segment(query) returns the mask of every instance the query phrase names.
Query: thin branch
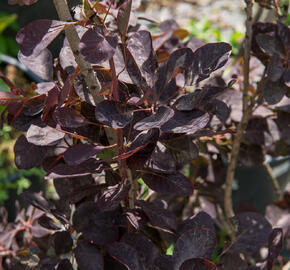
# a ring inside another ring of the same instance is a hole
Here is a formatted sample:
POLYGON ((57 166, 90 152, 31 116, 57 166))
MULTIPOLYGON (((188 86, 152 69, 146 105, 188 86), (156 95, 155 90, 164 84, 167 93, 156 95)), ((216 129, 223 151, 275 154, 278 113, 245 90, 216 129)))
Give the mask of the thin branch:
MULTIPOLYGON (((69 43, 71 49, 75 58, 75 60, 80 69, 81 73, 84 77, 84 79, 92 96, 94 100, 95 105, 104 100, 103 96, 98 95, 101 89, 101 85, 91 65, 82 58, 79 52, 79 45, 80 39, 74 25, 71 25, 65 29, 65 34, 69 43)), ((74 21, 70 13, 68 5, 66 0, 53 0, 54 5, 57 11, 60 20, 68 22, 74 21)), ((105 130, 105 131, 110 144, 117 142, 117 137, 116 133, 113 129, 109 128, 105 130)))
POLYGON ((276 177, 274 176, 273 171, 270 165, 265 161, 263 164, 264 167, 273 185, 277 201, 279 199, 281 195, 281 191, 279 183, 276 177))
POLYGON ((243 97, 243 113, 242 118, 238 126, 236 136, 234 140, 230 157, 230 161, 227 170, 226 181, 226 185, 224 199, 224 203, 226 218, 229 220, 234 214, 232 202, 232 187, 235 170, 239 151, 243 133, 246 128, 249 119, 251 115, 254 102, 249 105, 248 100, 249 76, 250 68, 249 69, 250 61, 251 38, 252 36, 252 22, 253 24, 252 11, 253 4, 252 0, 245 0, 246 4, 246 16, 247 14, 246 23, 246 35, 244 45, 244 74, 243 97))

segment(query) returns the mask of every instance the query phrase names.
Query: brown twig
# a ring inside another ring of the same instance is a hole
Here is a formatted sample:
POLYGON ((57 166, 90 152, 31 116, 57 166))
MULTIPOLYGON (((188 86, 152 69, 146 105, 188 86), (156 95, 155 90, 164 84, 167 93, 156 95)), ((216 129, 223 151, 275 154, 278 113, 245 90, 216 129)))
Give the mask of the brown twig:
MULTIPOLYGON (((82 58, 79 52, 79 45, 80 39, 74 25, 71 25, 65 29, 65 34, 69 43, 71 49, 75 58, 75 60, 78 65, 85 80, 89 90, 94 100, 95 105, 104 100, 103 96, 98 95, 101 89, 101 85, 91 65, 82 58)), ((57 11, 60 20, 68 22, 72 22, 73 20, 68 7, 67 0, 53 0, 54 5, 57 11)), ((117 134, 113 129, 109 128, 105 130, 105 131, 110 144, 113 144, 117 142, 117 134)))
POLYGON ((264 167, 273 185, 274 189, 274 190, 276 197, 277 201, 279 199, 281 195, 281 191, 279 183, 276 177, 274 176, 273 171, 270 165, 265 161, 263 164, 264 167))
POLYGON ((236 135, 234 140, 230 157, 230 161, 227 170, 226 181, 226 185, 224 199, 225 213, 228 221, 234 214, 232 202, 232 187, 235 169, 243 133, 246 128, 249 119, 254 105, 254 101, 249 104, 248 99, 249 77, 250 67, 249 69, 250 61, 251 38, 252 36, 252 25, 253 21, 252 14, 252 10, 253 4, 252 0, 245 0, 246 5, 246 9, 245 9, 247 17, 246 20, 246 33, 244 45, 244 74, 243 97, 243 113, 242 118, 238 126, 236 135))

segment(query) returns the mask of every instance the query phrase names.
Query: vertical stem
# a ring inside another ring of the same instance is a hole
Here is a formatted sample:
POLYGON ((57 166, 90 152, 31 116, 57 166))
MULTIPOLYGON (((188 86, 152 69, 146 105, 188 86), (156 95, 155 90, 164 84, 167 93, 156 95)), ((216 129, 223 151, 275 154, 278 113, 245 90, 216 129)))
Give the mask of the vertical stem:
MULTIPOLYGON (((75 60, 79 67, 83 76, 90 92, 93 97, 96 106, 100 102, 104 100, 104 97, 98 95, 101 89, 101 85, 91 65, 82 58, 79 52, 79 45, 80 39, 74 25, 71 25, 65 29, 65 33, 71 49, 75 58, 75 60)), ((67 0, 53 0, 54 5, 57 11, 60 20, 68 22, 73 20, 68 7, 67 0)), ((105 131, 110 144, 115 144, 117 141, 117 136, 115 131, 108 127, 105 131)))
POLYGON ((236 136, 234 140, 230 157, 230 161, 227 170, 226 181, 226 185, 224 199, 224 203, 226 218, 230 219, 234 214, 232 202, 232 187, 235 169, 236 168, 237 160, 243 133, 246 128, 249 118, 252 112, 253 104, 249 105, 248 100, 249 76, 250 52, 251 48, 252 28, 253 19, 252 18, 252 10, 253 4, 252 0, 245 0, 246 4, 246 16, 247 14, 246 22, 246 35, 244 45, 244 73, 243 96, 243 113, 242 118, 238 126, 236 136))
POLYGON ((264 166, 269 177, 273 185, 277 201, 279 199, 281 195, 281 191, 279 183, 276 177, 274 176, 273 171, 270 165, 265 161, 263 165, 264 166))

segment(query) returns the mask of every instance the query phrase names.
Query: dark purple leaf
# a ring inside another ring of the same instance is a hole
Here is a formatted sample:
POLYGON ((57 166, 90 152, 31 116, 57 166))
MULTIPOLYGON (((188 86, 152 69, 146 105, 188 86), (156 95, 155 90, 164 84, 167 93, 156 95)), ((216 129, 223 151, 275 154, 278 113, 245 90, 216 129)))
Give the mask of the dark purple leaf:
POLYGON ((44 127, 40 127, 32 124, 28 130, 27 133, 27 141, 35 145, 42 146, 56 145, 60 140, 64 138, 65 134, 66 133, 60 132, 49 126, 44 127))
POLYGON ((290 69, 288 69, 284 71, 283 77, 285 85, 289 88, 290 88, 290 69))
POLYGON ((73 266, 72 265, 68 259, 62 259, 58 265, 59 266, 55 269, 58 270, 73 270, 73 266))
POLYGON ((97 211, 97 206, 95 202, 89 201, 85 202, 84 202, 77 207, 75 213, 74 211, 72 222, 73 220, 73 225, 77 232, 81 232, 83 229, 84 225, 86 225, 89 221, 91 215, 96 209, 97 211))
POLYGON ((168 173, 168 174, 176 172, 176 165, 174 160, 169 150, 162 143, 158 142, 150 158, 146 163, 146 168, 147 168, 153 171, 164 173, 168 173))
POLYGON ((135 124, 134 127, 137 130, 143 130, 155 128, 159 128, 172 117, 173 117, 174 113, 174 111, 170 108, 166 106, 160 106, 155 114, 152 115, 143 119, 135 124))
POLYGON ((254 166, 258 166, 262 165, 265 159, 264 152, 262 146, 254 144, 246 145, 248 144, 241 144, 238 158, 239 162, 245 166, 251 167, 254 166))
POLYGON ((124 50, 126 55, 124 57, 126 60, 126 70, 132 83, 139 87, 138 92, 141 88, 143 91, 144 92, 146 92, 148 85, 145 79, 146 78, 143 78, 141 71, 132 54, 126 46, 123 50, 124 50))
POLYGON ((95 246, 85 241, 79 241, 76 248, 75 248, 74 252, 77 263, 80 270, 104 270, 104 262, 103 257, 99 249, 95 246))
POLYGON ((73 241, 71 237, 69 232, 65 231, 60 231, 62 232, 56 232, 56 233, 52 235, 53 242, 56 255, 58 256, 61 254, 67 253, 70 252, 73 245, 73 241))
POLYGON ((192 111, 185 111, 187 112, 176 111, 174 115, 171 119, 161 126, 161 130, 164 132, 173 133, 185 133, 192 134, 206 126, 209 120, 209 116, 208 114, 198 110, 194 110, 192 111))
POLYGON ((159 130, 155 128, 153 129, 147 130, 140 133, 137 136, 134 140, 131 145, 128 149, 130 151, 137 148, 141 146, 144 146, 148 144, 154 142, 155 144, 159 136, 159 130))
POLYGON ((28 56, 26 56, 19 51, 18 56, 19 61, 29 69, 36 75, 40 78, 46 81, 51 81, 53 78, 53 58, 51 52, 47 49, 45 48, 37 54, 32 54, 28 56))
POLYGON ((55 110, 54 115, 58 124, 59 124, 63 127, 76 128, 87 125, 88 124, 88 120, 83 116, 80 114, 75 110, 69 107, 62 107, 55 110))
POLYGON ((89 90, 86 83, 83 75, 81 74, 77 76, 76 77, 74 81, 74 88, 77 94, 80 98, 81 100, 90 104, 94 106, 96 105, 94 101, 94 99, 89 90))
POLYGON ((194 52, 191 61, 192 61, 190 67, 187 67, 186 78, 186 85, 192 85, 198 83, 203 80, 209 77, 212 72, 224 66, 228 60, 231 52, 231 45, 223 42, 217 43, 209 43, 201 47, 194 52))
POLYGON ((126 266, 128 270, 142 270, 142 268, 139 262, 138 255, 137 251, 131 246, 123 242, 115 242, 109 246, 108 251, 111 256, 121 263, 126 266))
POLYGON ((215 250, 216 246, 216 236, 215 232, 209 229, 205 228, 194 228, 194 229, 186 232, 181 235, 178 239, 175 244, 173 255, 176 267, 179 267, 187 260, 195 258, 202 258, 209 259, 212 255, 215 250))
POLYGON ((272 82, 275 82, 279 80, 283 74, 284 70, 282 63, 281 63, 279 55, 275 54, 270 57, 270 61, 268 65, 267 74, 269 78, 272 82))
POLYGON ((147 171, 147 172, 142 174, 142 178, 147 185, 153 190, 159 193, 163 194, 184 195, 191 195, 193 192, 193 186, 191 182, 182 174, 178 172, 168 174, 164 173, 163 174, 152 171, 152 172, 147 171))
POLYGON ((270 56, 274 55, 275 54, 279 54, 277 55, 282 56, 284 55, 284 51, 283 46, 279 40, 273 36, 267 34, 263 34, 261 33, 256 36, 256 40, 259 46, 264 53, 270 56))
POLYGON ((85 225, 84 223, 83 228, 82 230, 84 239, 88 240, 89 241, 93 241, 91 242, 98 245, 102 245, 112 243, 116 241, 118 236, 118 230, 116 225, 116 218, 117 220, 119 214, 118 211, 108 211, 102 212, 99 210, 95 210, 90 216, 89 220, 85 225))
POLYGON ((132 5, 132 0, 126 0, 118 10, 117 21, 118 28, 122 36, 125 37, 126 35, 129 23, 131 11, 132 5))
POLYGON ((138 201, 136 205, 140 206, 145 213, 148 217, 152 225, 155 226, 166 229, 172 230, 176 230, 177 226, 177 222, 176 217, 172 213, 165 209, 152 203, 144 201, 138 201))
POLYGON ((68 23, 54 20, 43 19, 41 20, 37 20, 30 23, 23 28, 17 33, 16 40, 19 46, 21 53, 25 56, 35 55, 36 56, 43 50, 58 36, 68 23))
POLYGON ((264 86, 264 97, 267 103, 271 105, 278 103, 283 97, 286 93, 287 89, 284 84, 280 81, 274 82, 269 81, 271 80, 267 80, 264 86))
POLYGON ((168 140, 163 142, 166 147, 167 147, 173 158, 175 162, 177 167, 183 167, 183 165, 190 162, 198 156, 199 152, 199 151, 195 143, 193 143, 192 138, 188 136, 181 136, 179 137, 174 139, 168 140))
POLYGON ((78 165, 100 153, 106 149, 106 147, 100 145, 82 144, 78 144, 69 148, 64 154, 64 159, 67 164, 73 166, 78 165))
POLYGON ((123 182, 114 186, 109 186, 108 188, 104 189, 100 192, 100 196, 98 197, 97 202, 98 207, 104 211, 110 210, 114 210, 118 207, 120 203, 128 193, 130 188, 130 185, 127 180, 123 182))
POLYGON ((281 228, 274 228, 271 234, 270 234, 268 243, 269 251, 267 261, 267 269, 270 270, 272 269, 274 261, 278 257, 283 246, 283 232, 281 228))
POLYGON ((159 255, 159 251, 157 247, 151 242, 152 241, 142 234, 132 233, 127 233, 122 237, 121 241, 126 243, 136 249, 139 259, 140 265, 141 263, 145 270, 146 269, 151 269, 153 266, 155 260, 159 255))
POLYGON ((290 31, 289 26, 278 21, 278 33, 281 40, 284 46, 285 50, 289 50, 290 46, 290 31))
POLYGON ((105 33, 105 29, 102 27, 97 27, 88 30, 82 37, 79 44, 80 52, 84 59, 90 63, 95 64, 100 64, 112 58, 115 52, 117 46, 118 40, 117 36, 113 36, 107 33, 105 33))
POLYGON ((140 69, 143 77, 146 81, 149 86, 153 87, 155 79, 155 74, 157 66, 157 61, 155 53, 153 49, 152 42, 152 40, 150 32, 142 30, 137 32, 131 36, 128 42, 127 48, 131 53, 136 63, 140 69))
POLYGON ((247 125, 245 137, 250 143, 255 144, 264 145, 265 143, 265 137, 264 132, 268 132, 268 127, 266 119, 262 117, 258 116, 253 116, 249 121, 247 125))
POLYGON ((103 170, 103 166, 102 165, 98 160, 92 158, 76 166, 72 166, 62 163, 57 164, 56 166, 51 169, 50 168, 49 174, 44 178, 49 179, 53 179, 71 177, 76 177, 88 175, 101 172, 103 170))
POLYGON ((237 223, 238 227, 236 234, 236 241, 232 244, 231 251, 236 252, 243 253, 251 255, 257 253, 261 247, 266 246, 268 242, 268 239, 272 231, 271 225, 261 214, 252 212, 247 212, 236 215, 233 219, 237 223))
POLYGON ((245 269, 249 270, 248 267, 248 265, 245 259, 242 259, 239 253, 234 253, 228 252, 222 256, 219 268, 221 270, 235 269, 236 270, 245 270, 245 269))
POLYGON ((179 270, 212 270, 216 270, 217 268, 215 264, 208 260, 199 258, 198 259, 194 258, 196 259, 190 259, 186 261, 180 266, 179 270))
POLYGON ((185 220, 179 225, 178 230, 180 233, 184 233, 197 227, 203 227, 211 230, 214 231, 214 224, 213 220, 210 215, 209 215, 205 212, 200 212, 194 216, 189 218, 185 220))
POLYGON ((43 227, 49 230, 59 230, 60 228, 55 222, 54 220, 50 218, 45 215, 41 216, 38 220, 38 224, 43 227))
POLYGON ((37 2, 39 0, 8 0, 8 3, 11 5, 17 4, 21 6, 26 5, 26 6, 31 5, 37 2))
POLYGON ((15 165, 20 169, 31 169, 31 168, 39 166, 41 164, 45 157, 45 148, 29 143, 24 135, 21 135, 17 140, 14 147, 14 153, 15 157, 14 162, 15 160, 15 165))
POLYGON ((101 123, 110 127, 115 128, 124 128, 132 119, 132 115, 129 114, 131 113, 121 113, 117 107, 116 103, 115 102, 106 100, 101 102, 96 106, 95 115, 97 120, 101 123))
POLYGON ((27 201, 32 205, 37 208, 45 212, 50 212, 50 210, 52 207, 51 203, 42 196, 36 193, 28 191, 26 191, 21 193, 21 198, 27 201))
MULTIPOLYGON (((214 99, 210 104, 210 108, 211 108, 210 112, 216 115, 219 120, 223 123, 225 123, 229 117, 230 113, 230 110, 226 103, 223 102, 223 101, 216 99, 214 99)), ((209 111, 207 107, 206 109, 208 111, 209 111)))
POLYGON ((172 256, 162 254, 155 260, 154 265, 154 267, 159 270, 174 270, 174 261, 172 256))

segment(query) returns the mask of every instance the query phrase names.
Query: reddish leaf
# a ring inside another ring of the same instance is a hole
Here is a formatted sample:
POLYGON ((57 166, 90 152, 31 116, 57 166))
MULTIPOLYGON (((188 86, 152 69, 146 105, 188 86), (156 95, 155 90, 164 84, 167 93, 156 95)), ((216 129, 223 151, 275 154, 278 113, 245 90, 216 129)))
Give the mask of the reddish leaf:
POLYGON ((53 20, 41 19, 43 20, 37 20, 30 23, 23 28, 17 33, 16 40, 19 46, 21 53, 25 56, 35 55, 36 56, 50 44, 61 32, 69 23, 53 20))
POLYGON ((19 102, 23 100, 23 97, 16 95, 10 92, 2 91, 0 91, 0 105, 8 105, 10 103, 15 102, 19 102))
POLYGON ((69 107, 62 107, 55 110, 54 115, 58 124, 59 124, 63 127, 76 128, 87 125, 89 122, 85 117, 80 114, 75 110, 69 107))
POLYGON ((122 36, 125 37, 126 35, 129 23, 131 11, 132 5, 132 0, 126 0, 119 9, 118 11, 117 20, 118 28, 122 36))
POLYGON ((100 64, 112 58, 115 52, 117 46, 118 40, 117 36, 113 36, 104 33, 104 28, 100 27, 96 27, 92 29, 89 29, 82 37, 79 44, 80 52, 84 59, 89 62, 93 64, 100 64))

